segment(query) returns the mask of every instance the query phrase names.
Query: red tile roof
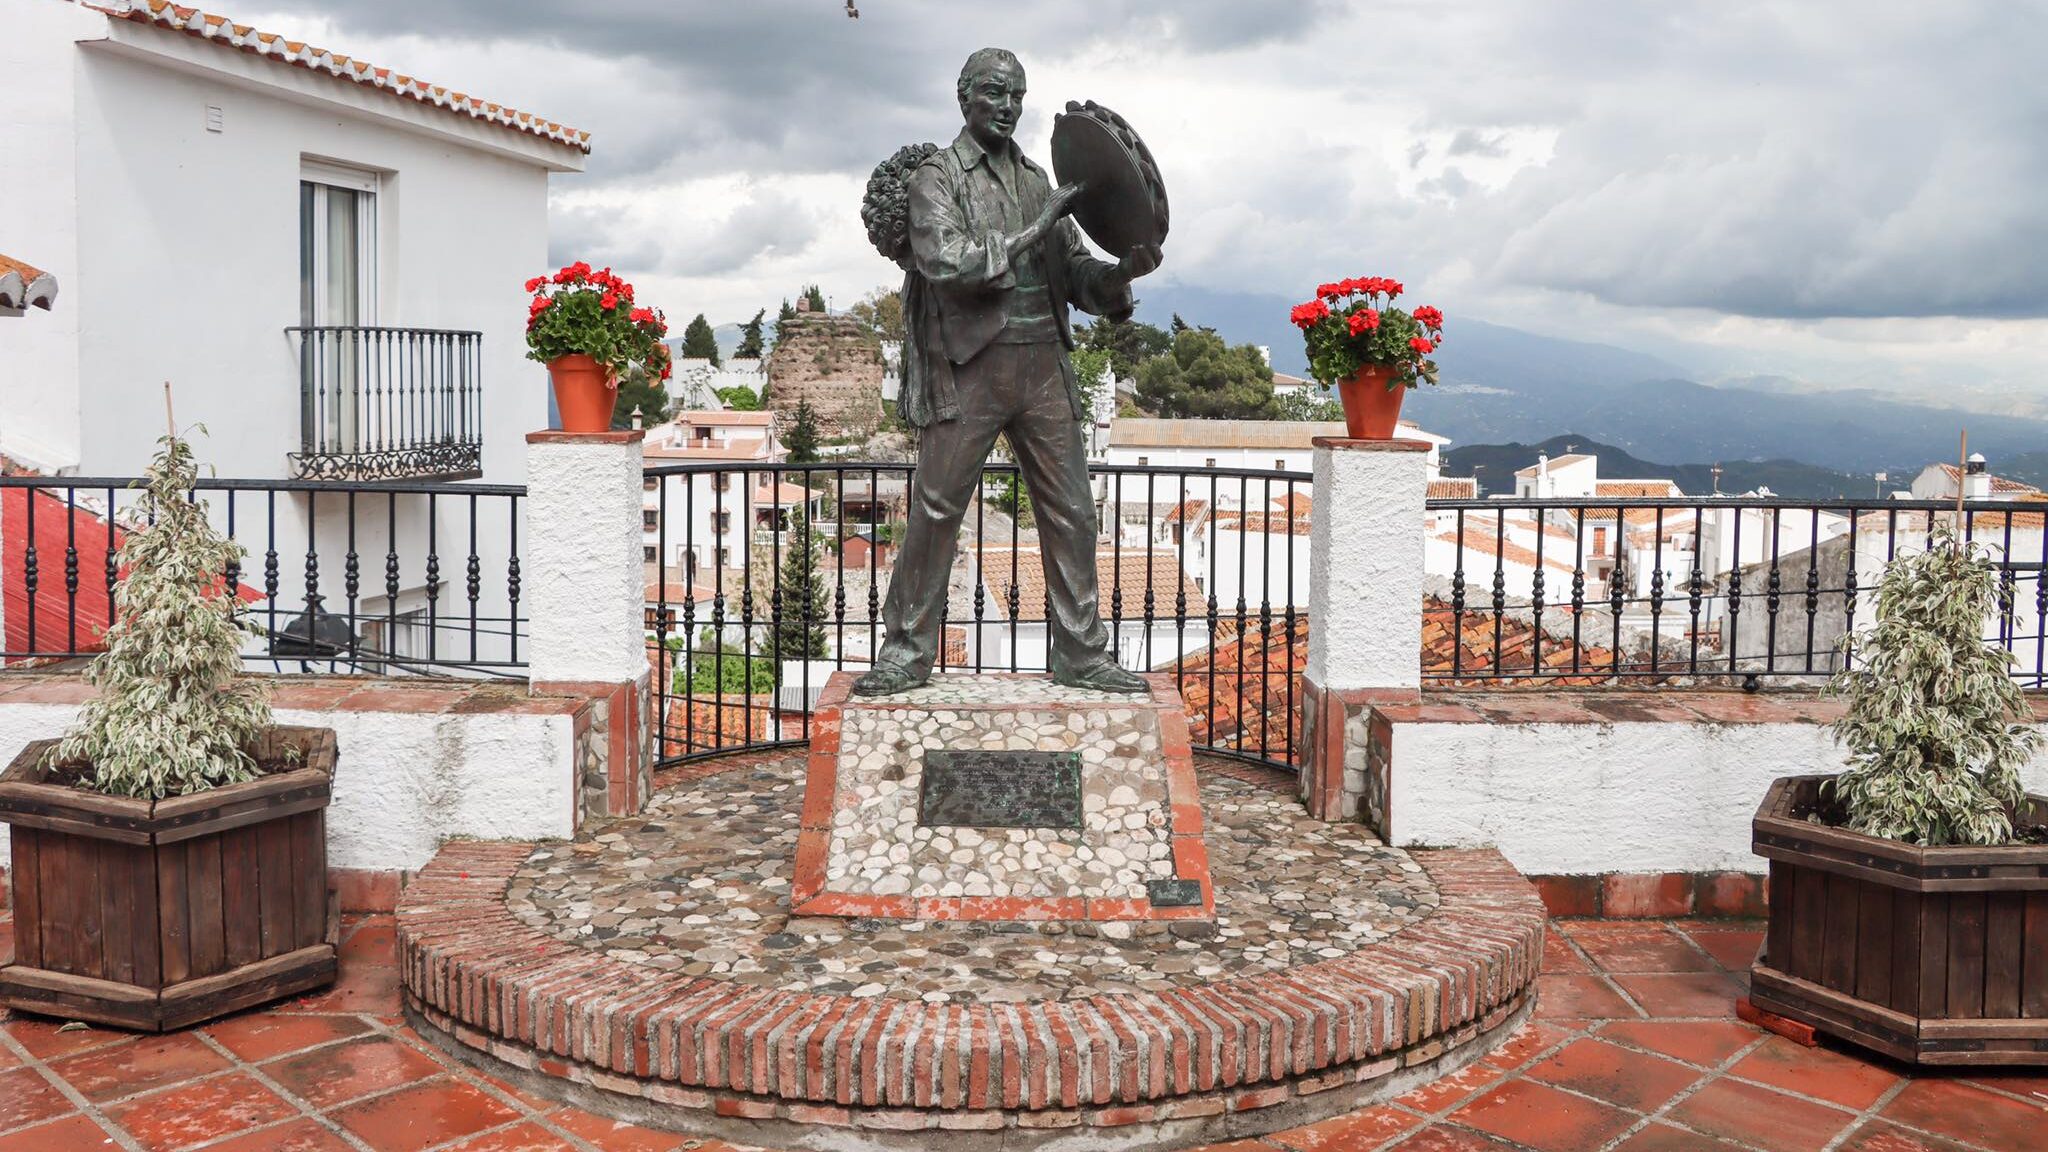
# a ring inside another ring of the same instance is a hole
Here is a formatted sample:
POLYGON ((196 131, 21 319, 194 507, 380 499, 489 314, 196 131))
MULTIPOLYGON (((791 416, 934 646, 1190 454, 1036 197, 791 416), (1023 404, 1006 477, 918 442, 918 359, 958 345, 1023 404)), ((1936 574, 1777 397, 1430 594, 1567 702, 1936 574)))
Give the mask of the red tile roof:
POLYGON ((1468 477, 1443 477, 1427 482, 1426 499, 1473 499, 1477 497, 1477 485, 1476 478, 1468 477))
MULTIPOLYGON (((1989 475, 1990 490, 1994 492, 2017 493, 2032 493, 2040 491, 2036 487, 2001 476, 1989 475)), ((1963 474, 1957 465, 1943 463, 1941 468, 1951 481, 1955 481, 1963 474)))
POLYGON ((1161 664, 1156 670, 1175 674, 1187 709, 1192 743, 1264 754, 1277 759, 1291 759, 1298 691, 1297 678, 1307 663, 1309 621, 1305 615, 1264 626, 1251 621, 1241 634, 1193 656, 1161 664))
POLYGON ((54 276, 25 262, 0 253, 0 307, 19 310, 34 306, 51 311, 59 286, 54 276))
POLYGON ((362 86, 526 134, 568 145, 588 154, 590 150, 590 134, 504 105, 487 101, 334 52, 257 29, 199 9, 172 4, 165 0, 106 0, 81 5, 115 18, 181 32, 226 48, 235 49, 276 62, 325 73, 362 86))

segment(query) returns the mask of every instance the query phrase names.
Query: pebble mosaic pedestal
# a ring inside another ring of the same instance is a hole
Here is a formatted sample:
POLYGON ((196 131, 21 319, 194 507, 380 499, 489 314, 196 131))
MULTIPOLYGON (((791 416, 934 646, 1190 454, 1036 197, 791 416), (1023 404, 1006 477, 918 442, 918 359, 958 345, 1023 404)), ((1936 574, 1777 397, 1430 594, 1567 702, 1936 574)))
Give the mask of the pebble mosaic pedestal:
POLYGON ((1029 675, 942 675, 918 690, 878 699, 851 696, 852 672, 832 677, 815 711, 792 896, 797 914, 909 920, 1213 922, 1215 905, 1184 706, 1168 676, 1149 675, 1150 696, 1072 689, 1029 675))

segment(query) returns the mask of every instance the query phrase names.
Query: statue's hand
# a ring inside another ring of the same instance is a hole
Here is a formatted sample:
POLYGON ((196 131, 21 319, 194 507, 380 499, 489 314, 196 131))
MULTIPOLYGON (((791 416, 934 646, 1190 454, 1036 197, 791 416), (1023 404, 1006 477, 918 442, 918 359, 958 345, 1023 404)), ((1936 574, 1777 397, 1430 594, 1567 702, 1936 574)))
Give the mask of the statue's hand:
POLYGON ((1073 203, 1083 189, 1083 184, 1073 183, 1058 188, 1050 194, 1036 219, 1019 232, 1009 238, 1009 249, 1012 255, 1039 243, 1047 237, 1061 218, 1072 211, 1073 203))
POLYGON ((1157 245, 1142 245, 1135 248, 1122 259, 1117 266, 1115 274, 1121 279, 1128 282, 1149 274, 1157 269, 1163 261, 1163 250, 1157 245))

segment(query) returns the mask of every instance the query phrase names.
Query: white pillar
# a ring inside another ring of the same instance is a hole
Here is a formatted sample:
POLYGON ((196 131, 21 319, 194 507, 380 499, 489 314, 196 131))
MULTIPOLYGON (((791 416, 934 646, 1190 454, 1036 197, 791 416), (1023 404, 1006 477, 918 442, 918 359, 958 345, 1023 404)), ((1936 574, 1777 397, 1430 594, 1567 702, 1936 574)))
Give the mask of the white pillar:
POLYGON ((642 547, 642 431, 633 430, 587 434, 538 432, 528 435, 527 543, 522 556, 523 599, 529 619, 529 676, 533 683, 619 683, 643 678, 648 672, 644 619, 645 575, 642 547))
POLYGON ((651 794, 653 718, 645 620, 646 576, 643 554, 642 430, 583 434, 537 432, 528 435, 527 539, 522 573, 528 619, 530 684, 535 693, 584 697, 590 704, 578 712, 574 762, 564 768, 577 776, 578 818, 636 813, 651 794))
POLYGON ((1366 440, 1318 437, 1314 442, 1308 650, 1301 688, 1302 728, 1299 741, 1303 797, 1311 813, 1324 821, 1363 819, 1386 836, 1389 762, 1385 727, 1374 712, 1375 704, 1415 699, 1420 689, 1429 443, 1416 440, 1366 440))

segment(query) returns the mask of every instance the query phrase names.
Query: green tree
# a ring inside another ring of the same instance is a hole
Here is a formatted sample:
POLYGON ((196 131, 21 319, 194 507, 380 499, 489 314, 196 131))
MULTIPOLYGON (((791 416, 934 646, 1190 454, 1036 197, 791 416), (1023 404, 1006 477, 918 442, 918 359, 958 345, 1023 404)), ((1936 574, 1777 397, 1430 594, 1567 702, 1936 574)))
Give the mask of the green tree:
POLYGON ((1076 334, 1079 346, 1101 350, 1109 354, 1111 366, 1118 379, 1134 379, 1139 364, 1168 350, 1172 342, 1171 335, 1158 327, 1140 322, 1099 319, 1076 334))
POLYGON ((903 312, 899 289, 880 286, 850 308, 850 314, 880 341, 902 342, 904 336, 903 312))
POLYGON ((714 367, 722 366, 716 337, 704 314, 700 313, 691 320, 685 330, 681 355, 685 358, 708 359, 714 367))
POLYGON ((1036 522, 1029 493, 1017 472, 1010 472, 999 475, 993 484, 996 493, 992 501, 995 506, 1012 516, 1020 527, 1030 527, 1036 522))
POLYGON ((1111 365, 1111 354, 1106 350, 1085 346, 1076 348, 1070 357, 1078 385, 1084 402, 1084 410, 1092 412, 1097 395, 1104 387, 1111 387, 1102 381, 1102 373, 1111 365))
POLYGON ((765 308, 757 311, 756 315, 742 327, 742 336, 735 353, 737 359, 759 359, 765 354, 764 331, 765 308))
POLYGON ((757 411, 762 410, 761 400, 753 390, 741 385, 734 385, 724 388, 715 390, 716 395, 733 411, 757 411))
POLYGON ((777 320, 778 324, 794 319, 797 314, 795 309, 786 297, 781 303, 777 320))
POLYGON ((1277 398, 1279 410, 1276 419, 1296 421, 1335 421, 1344 419, 1341 404, 1337 401, 1321 397, 1312 389, 1305 388, 1277 398))
POLYGON ((815 412, 808 403, 807 396, 800 396, 792 417, 791 427, 782 439, 789 454, 789 462, 795 464, 808 464, 817 462, 821 436, 815 412))
POLYGON ((1273 419, 1281 411, 1272 390, 1272 370, 1255 345, 1230 346, 1211 331, 1184 327, 1173 339, 1171 351, 1144 362, 1137 373, 1137 398, 1142 406, 1162 417, 1220 419, 1273 419))
POLYGON ((660 380, 635 365, 620 378, 611 426, 617 431, 634 427, 635 413, 640 416, 642 428, 664 423, 672 414, 673 403, 660 380))
MULTIPOLYGON (((688 666, 675 668, 672 678, 672 689, 676 694, 733 696, 773 692, 775 685, 777 664, 767 656, 750 656, 738 648, 720 644, 716 629, 707 626, 700 632, 696 649, 690 656, 688 666)), ((680 655, 684 649, 684 637, 676 636, 666 641, 670 651, 680 655)))
POLYGON ((815 313, 823 315, 827 310, 826 302, 818 285, 813 284, 806 287, 803 294, 809 303, 810 310, 815 313))
POLYGON ((805 509, 800 505, 786 513, 790 530, 779 574, 775 602, 780 606, 770 628, 769 653, 780 660, 820 659, 828 655, 826 628, 831 596, 820 571, 824 538, 811 529, 805 509))

